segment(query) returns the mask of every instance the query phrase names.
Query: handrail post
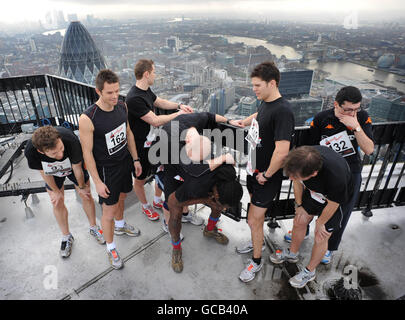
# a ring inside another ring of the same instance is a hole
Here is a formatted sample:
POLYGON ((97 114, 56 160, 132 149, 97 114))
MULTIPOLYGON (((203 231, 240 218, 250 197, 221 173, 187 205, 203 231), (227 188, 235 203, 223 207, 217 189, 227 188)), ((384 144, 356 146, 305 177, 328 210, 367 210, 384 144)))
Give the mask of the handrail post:
POLYGON ((37 126, 40 127, 40 119, 38 111, 36 107, 36 103, 32 92, 31 87, 29 83, 26 83, 26 87, 29 93, 29 94, 33 108, 36 118, 37 126))

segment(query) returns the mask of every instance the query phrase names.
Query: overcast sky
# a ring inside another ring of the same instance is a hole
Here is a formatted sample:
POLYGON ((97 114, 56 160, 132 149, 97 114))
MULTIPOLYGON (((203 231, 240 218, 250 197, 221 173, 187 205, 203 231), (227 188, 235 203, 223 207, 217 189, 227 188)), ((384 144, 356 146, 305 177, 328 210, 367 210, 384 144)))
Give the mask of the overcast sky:
POLYGON ((276 19, 282 17, 310 17, 335 15, 343 17, 353 11, 357 11, 360 19, 377 18, 388 20, 392 17, 396 19, 405 15, 405 1, 401 0, 270 0, 246 0, 242 1, 234 0, 211 1, 207 0, 79 0, 0 0, 5 3, 6 10, 0 10, 0 23, 17 23, 25 21, 33 21, 44 20, 46 12, 56 10, 63 10, 65 16, 70 13, 76 13, 80 20, 88 14, 92 14, 99 18, 107 18, 132 17, 136 18, 140 16, 182 15, 196 17, 200 14, 206 17, 211 15, 217 17, 221 15, 227 18, 235 16, 239 18, 256 16, 276 19))

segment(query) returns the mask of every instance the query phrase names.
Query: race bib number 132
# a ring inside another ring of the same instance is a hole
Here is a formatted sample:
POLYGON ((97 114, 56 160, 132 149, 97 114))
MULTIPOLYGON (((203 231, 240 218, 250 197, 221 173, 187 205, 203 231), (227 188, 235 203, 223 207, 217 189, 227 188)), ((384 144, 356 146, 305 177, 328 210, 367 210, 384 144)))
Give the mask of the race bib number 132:
POLYGON ((346 131, 341 132, 326 138, 320 141, 320 145, 326 146, 329 147, 342 156, 345 157, 355 154, 356 152, 352 144, 346 131))

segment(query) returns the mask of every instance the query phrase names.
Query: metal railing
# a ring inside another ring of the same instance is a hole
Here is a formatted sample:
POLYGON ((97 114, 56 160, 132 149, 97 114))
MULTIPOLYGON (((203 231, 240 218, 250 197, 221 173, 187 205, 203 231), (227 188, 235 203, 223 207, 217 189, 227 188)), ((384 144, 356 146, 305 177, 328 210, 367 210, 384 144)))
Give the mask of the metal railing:
MULTIPOLYGON (((46 124, 59 124, 72 127, 77 129, 79 117, 83 110, 95 102, 98 98, 94 86, 52 75, 36 75, 32 76, 28 76, 5 78, 0 78, 0 136, 14 133, 21 132, 21 125, 31 123, 40 126, 46 124)), ((122 100, 125 96, 120 96, 122 100)))
MULTIPOLYGON (((81 113, 98 99, 94 86, 51 75, 36 75, 30 76, 7 78, 0 79, 0 137, 20 132, 23 124, 32 123, 38 126, 47 124, 58 125, 63 125, 74 129, 78 129, 78 120, 81 113)), ((363 182, 359 197, 354 210, 370 211, 371 209, 405 204, 405 182, 403 178, 405 163, 405 152, 404 148, 405 134, 405 122, 394 122, 373 124, 373 133, 376 146, 373 155, 363 157, 363 182)), ((294 214, 294 210, 292 185, 289 181, 285 180, 280 191, 268 211, 268 218, 275 220, 280 219, 291 218, 294 214)), ((296 127, 293 146, 305 145, 309 127, 296 127)), ((236 220, 241 220, 241 207, 230 210, 225 214, 236 220)), ((120 99, 126 99, 121 94, 120 99)), ((222 126, 223 130, 229 126, 222 126)), ((247 153, 247 148, 245 144, 245 153, 247 153)), ((233 128, 233 130, 242 130, 233 128)))

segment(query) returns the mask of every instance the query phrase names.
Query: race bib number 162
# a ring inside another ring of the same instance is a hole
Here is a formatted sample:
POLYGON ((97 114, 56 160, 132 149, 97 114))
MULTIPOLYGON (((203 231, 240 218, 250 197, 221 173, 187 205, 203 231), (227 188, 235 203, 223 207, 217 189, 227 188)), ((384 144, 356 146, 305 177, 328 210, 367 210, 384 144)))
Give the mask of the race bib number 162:
POLYGON ((118 127, 111 131, 106 134, 105 135, 106 143, 109 155, 111 155, 117 152, 123 148, 127 143, 126 130, 126 123, 124 122, 118 127))

